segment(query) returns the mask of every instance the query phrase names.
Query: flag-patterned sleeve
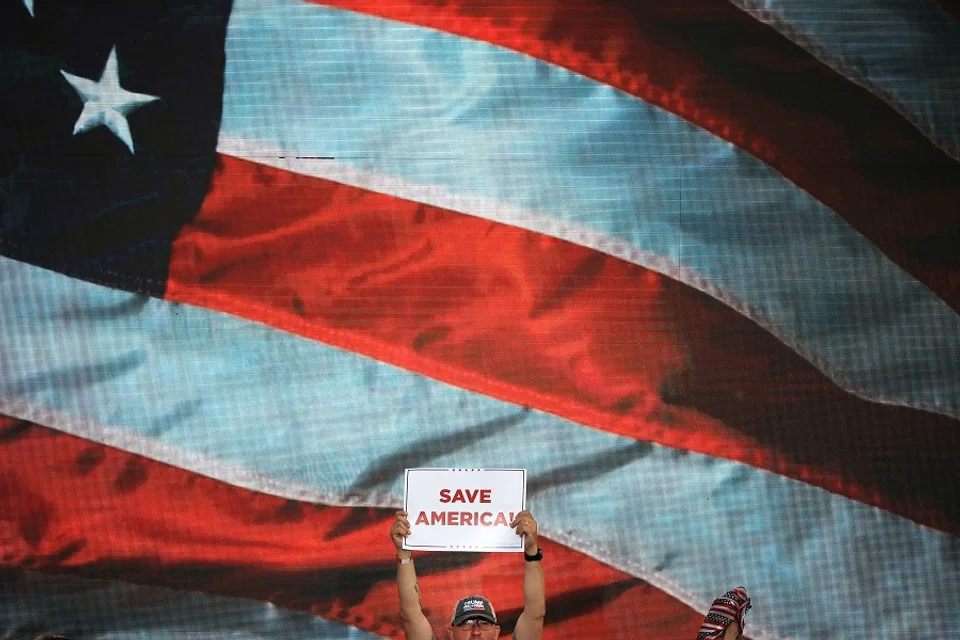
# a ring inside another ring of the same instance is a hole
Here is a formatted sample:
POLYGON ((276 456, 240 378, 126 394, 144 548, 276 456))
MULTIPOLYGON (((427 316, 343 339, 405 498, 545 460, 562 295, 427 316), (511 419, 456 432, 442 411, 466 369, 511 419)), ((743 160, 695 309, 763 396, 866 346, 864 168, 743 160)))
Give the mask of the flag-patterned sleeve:
POLYGON ((727 592, 722 596, 715 599, 705 617, 697 636, 697 640, 708 640, 722 638, 727 628, 735 622, 742 628, 744 615, 751 607, 751 601, 742 585, 727 592))

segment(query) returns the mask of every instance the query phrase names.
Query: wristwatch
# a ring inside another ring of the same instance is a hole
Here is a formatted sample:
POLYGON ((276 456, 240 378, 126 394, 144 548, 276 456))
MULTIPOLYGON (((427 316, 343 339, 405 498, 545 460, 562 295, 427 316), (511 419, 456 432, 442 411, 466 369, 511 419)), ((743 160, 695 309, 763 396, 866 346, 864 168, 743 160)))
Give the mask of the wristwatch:
POLYGON ((525 561, 530 562, 540 561, 543 557, 542 550, 538 547, 537 554, 529 555, 524 551, 524 557, 525 561))

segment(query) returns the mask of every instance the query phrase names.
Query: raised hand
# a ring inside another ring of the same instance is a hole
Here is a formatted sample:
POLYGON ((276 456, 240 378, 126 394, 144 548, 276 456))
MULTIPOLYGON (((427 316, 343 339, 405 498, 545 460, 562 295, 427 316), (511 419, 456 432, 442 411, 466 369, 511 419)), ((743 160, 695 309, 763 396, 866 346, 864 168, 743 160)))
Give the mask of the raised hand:
POLYGON ((410 524, 407 518, 407 511, 400 510, 395 513, 395 519, 390 528, 390 536, 397 550, 399 556, 409 556, 410 552, 403 550, 402 546, 405 538, 411 534, 410 524))
POLYGON ((537 553, 538 549, 537 535, 538 529, 537 521, 528 510, 523 510, 517 514, 510 526, 513 527, 518 535, 526 535, 525 542, 525 553, 528 555, 533 555, 537 553))

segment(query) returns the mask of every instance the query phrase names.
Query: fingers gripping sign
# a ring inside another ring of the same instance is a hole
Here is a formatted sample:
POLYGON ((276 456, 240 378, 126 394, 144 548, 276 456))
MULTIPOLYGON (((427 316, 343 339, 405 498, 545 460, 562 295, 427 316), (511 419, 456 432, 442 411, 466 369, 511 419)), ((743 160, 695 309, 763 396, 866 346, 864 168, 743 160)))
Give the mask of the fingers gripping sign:
POLYGON ((524 541, 524 550, 527 555, 532 555, 537 553, 538 549, 537 535, 538 531, 537 521, 528 510, 523 510, 517 514, 510 526, 513 527, 518 535, 525 536, 524 541))
POLYGON ((395 519, 390 529, 390 536, 396 548, 397 555, 398 559, 410 558, 412 554, 409 550, 403 550, 403 543, 405 538, 409 536, 411 532, 407 511, 400 510, 395 513, 395 519))

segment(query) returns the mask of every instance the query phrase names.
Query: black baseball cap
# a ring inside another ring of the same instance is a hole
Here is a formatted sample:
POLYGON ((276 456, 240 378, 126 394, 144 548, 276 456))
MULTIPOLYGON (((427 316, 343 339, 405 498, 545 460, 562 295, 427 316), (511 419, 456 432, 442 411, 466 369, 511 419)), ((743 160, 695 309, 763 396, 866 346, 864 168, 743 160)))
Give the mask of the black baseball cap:
POLYGON ((497 620, 495 611, 489 600, 481 596, 474 595, 470 595, 458 601, 453 610, 451 618, 451 626, 457 626, 469 619, 479 619, 486 620, 497 625, 497 620))

